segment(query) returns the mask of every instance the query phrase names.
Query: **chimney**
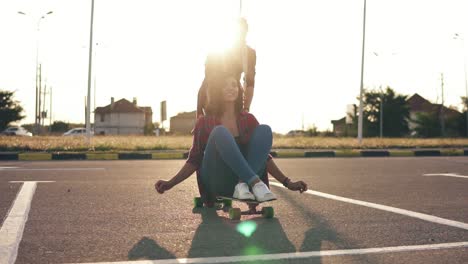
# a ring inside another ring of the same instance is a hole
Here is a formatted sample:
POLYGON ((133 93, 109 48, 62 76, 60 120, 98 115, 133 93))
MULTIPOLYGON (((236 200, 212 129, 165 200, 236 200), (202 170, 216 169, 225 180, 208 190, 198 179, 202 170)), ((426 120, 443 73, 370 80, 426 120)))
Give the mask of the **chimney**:
POLYGON ((136 107, 137 105, 137 99, 135 96, 133 99, 133 103, 136 107))
POLYGON ((113 109, 114 105, 114 97, 111 97, 111 109, 113 109))

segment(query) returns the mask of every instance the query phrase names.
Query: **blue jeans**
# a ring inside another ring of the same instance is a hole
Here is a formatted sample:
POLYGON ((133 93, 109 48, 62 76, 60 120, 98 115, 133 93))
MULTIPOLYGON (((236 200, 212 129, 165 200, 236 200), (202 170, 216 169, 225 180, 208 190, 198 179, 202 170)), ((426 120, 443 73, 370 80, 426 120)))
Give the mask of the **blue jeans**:
POLYGON ((258 178, 258 175, 262 175, 266 167, 266 162, 272 146, 272 132, 270 127, 266 125, 260 125, 255 128, 245 149, 243 155, 234 138, 224 126, 216 126, 210 134, 205 150, 201 168, 201 180, 204 188, 208 196, 215 198, 212 196, 232 196, 233 194, 235 185, 240 181, 245 182, 249 184, 258 178))

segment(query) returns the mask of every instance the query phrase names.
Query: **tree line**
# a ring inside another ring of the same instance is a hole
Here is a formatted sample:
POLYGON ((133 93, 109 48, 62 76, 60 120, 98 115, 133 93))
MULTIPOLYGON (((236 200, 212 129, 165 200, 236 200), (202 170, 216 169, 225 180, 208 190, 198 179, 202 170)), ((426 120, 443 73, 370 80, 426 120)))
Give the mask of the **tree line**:
MULTIPOLYGON (((370 90, 366 90, 363 97, 363 137, 379 137, 382 129, 382 137, 406 137, 410 136, 427 138, 432 137, 467 137, 467 132, 466 128, 467 122, 467 107, 468 103, 466 97, 461 97, 463 108, 463 112, 451 111, 451 116, 443 113, 450 109, 437 104, 432 104, 430 111, 420 112, 410 115, 410 106, 408 102, 409 96, 396 93, 391 87, 387 87, 384 91, 370 90), (412 129, 409 128, 412 123, 412 129)), ((352 119, 352 124, 346 125, 345 136, 357 136, 358 114, 357 106, 354 106, 354 113, 348 113, 348 118, 352 119)))
MULTIPOLYGON (((405 137, 409 136, 422 137, 467 137, 467 117, 468 101, 466 97, 460 97, 464 108, 461 113, 457 111, 455 115, 444 116, 443 111, 444 107, 434 108, 432 111, 416 113, 415 116, 410 116, 410 107, 408 103, 408 95, 397 94, 391 87, 387 87, 384 91, 368 90, 365 91, 363 99, 363 137, 378 137, 381 133, 383 137, 405 137), (414 125, 414 129, 410 130, 410 123, 414 125)), ((14 92, 10 91, 0 90, 0 131, 6 129, 11 123, 20 121, 26 117, 22 114, 24 110, 19 101, 14 100, 14 92)), ((344 136, 354 137, 357 135, 358 117, 357 107, 354 105, 354 113, 348 113, 348 117, 352 120, 352 124, 346 124, 345 129, 344 136)), ((77 126, 60 121, 57 121, 52 124, 49 131, 54 132, 63 132, 77 126)), ((310 136, 317 136, 319 134, 316 128, 312 128, 309 132, 310 136)), ((329 133, 324 134, 329 136, 329 133)))

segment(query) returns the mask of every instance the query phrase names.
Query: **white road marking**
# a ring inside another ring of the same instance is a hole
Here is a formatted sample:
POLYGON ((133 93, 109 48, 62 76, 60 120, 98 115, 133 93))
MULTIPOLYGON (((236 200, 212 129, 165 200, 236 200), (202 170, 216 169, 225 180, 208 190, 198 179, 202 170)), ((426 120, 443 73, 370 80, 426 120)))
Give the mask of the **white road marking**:
POLYGON ((5 264, 11 264, 15 262, 17 257, 19 243, 21 241, 26 221, 27 221, 31 203, 38 181, 25 181, 16 198, 9 212, 0 229, 0 263, 5 264))
POLYGON ((105 170, 105 168, 14 168, 2 169, 0 166, 0 170, 11 171, 88 171, 105 170))
POLYGON ((0 170, 5 169, 15 169, 19 167, 0 167, 0 170))
POLYGON ((372 254, 381 253, 385 253, 406 252, 411 251, 434 250, 443 249, 464 248, 468 248, 468 242, 456 242, 452 243, 433 244, 425 245, 399 246, 391 247, 371 248, 357 249, 331 250, 303 252, 283 253, 259 255, 242 256, 220 257, 192 258, 164 259, 160 260, 121 261, 109 262, 80 263, 83 264, 167 264, 190 263, 231 263, 235 262, 258 261, 285 260, 283 259, 299 259, 303 258, 335 256, 372 254))
MULTIPOLYGON (((309 190, 304 193, 306 193, 325 198, 331 199, 348 203, 355 204, 372 208, 390 212, 407 216, 431 222, 463 229, 468 230, 468 224, 461 222, 455 221, 434 216, 407 210, 369 202, 343 197, 325 193, 316 191, 309 190)), ((275 182, 270 182, 270 185, 279 186, 277 187, 285 188, 282 184, 275 182)))
POLYGON ((423 176, 442 176, 453 177, 464 178, 468 178, 468 176, 459 175, 454 173, 433 173, 429 174, 423 174, 423 176))

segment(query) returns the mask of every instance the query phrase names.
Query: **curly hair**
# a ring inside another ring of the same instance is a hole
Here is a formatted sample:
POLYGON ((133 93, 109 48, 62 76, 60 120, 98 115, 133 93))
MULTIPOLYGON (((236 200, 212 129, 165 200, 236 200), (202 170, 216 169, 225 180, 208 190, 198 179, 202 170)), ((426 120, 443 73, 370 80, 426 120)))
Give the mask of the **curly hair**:
MULTIPOLYGON (((225 72, 210 76, 207 80, 207 99, 206 115, 213 115, 219 118, 224 113, 225 107, 223 96, 223 88, 226 84, 226 80, 229 78, 236 78, 231 74, 225 72)), ((239 80, 236 80, 238 88, 238 96, 235 102, 235 110, 236 114, 240 113, 243 108, 243 98, 244 94, 240 84, 239 80)))

